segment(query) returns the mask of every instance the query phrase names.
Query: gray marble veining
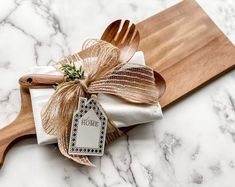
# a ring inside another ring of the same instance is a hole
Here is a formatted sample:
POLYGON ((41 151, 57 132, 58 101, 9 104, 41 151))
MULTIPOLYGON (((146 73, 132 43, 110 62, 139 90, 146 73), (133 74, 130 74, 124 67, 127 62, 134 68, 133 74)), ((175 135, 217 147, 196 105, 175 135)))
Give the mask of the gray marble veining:
MULTIPOLYGON (((235 187, 235 72, 232 71, 164 112, 164 119, 158 122, 140 126, 129 132, 127 137, 122 137, 106 149, 104 157, 92 159, 97 168, 80 167, 62 156, 55 145, 43 146, 38 146, 35 139, 30 139, 20 142, 8 153, 5 164, 0 171, 0 187, 7 187, 59 187, 95 186, 178 187, 192 187, 196 186, 207 187, 235 187)), ((65 55, 73 53, 80 49, 84 40, 91 37, 98 38, 106 25, 117 18, 130 19, 134 22, 138 22, 179 2, 179 0, 148 0, 144 1, 132 0, 79 0, 0 0, 0 7, 0 127, 4 126, 16 116, 20 106, 19 90, 17 80, 30 66, 50 64, 65 55)), ((225 34, 235 43, 235 0, 197 0, 202 7, 225 34)))

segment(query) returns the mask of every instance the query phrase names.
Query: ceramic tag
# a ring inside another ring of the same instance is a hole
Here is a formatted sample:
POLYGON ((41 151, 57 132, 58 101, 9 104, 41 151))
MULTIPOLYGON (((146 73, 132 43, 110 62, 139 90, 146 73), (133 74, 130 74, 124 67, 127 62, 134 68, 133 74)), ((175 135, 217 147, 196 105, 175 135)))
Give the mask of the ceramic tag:
POLYGON ((87 102, 87 98, 81 97, 79 99, 78 110, 74 113, 73 118, 71 132, 69 148, 69 154, 74 155, 85 155, 102 156, 104 151, 105 140, 107 123, 107 117, 100 106, 97 104, 95 100, 91 98, 87 102))

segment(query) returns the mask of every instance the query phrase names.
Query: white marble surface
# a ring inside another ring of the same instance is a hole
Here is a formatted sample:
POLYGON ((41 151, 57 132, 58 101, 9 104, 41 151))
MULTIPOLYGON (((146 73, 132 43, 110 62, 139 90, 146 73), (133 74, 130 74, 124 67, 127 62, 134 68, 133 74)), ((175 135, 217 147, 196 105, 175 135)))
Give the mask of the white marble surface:
MULTIPOLYGON (((235 187, 235 72, 234 70, 216 81, 167 110, 163 121, 136 128, 130 132, 127 137, 123 137, 107 148, 104 157, 93 159, 97 166, 96 168, 79 167, 75 164, 61 156, 58 150, 54 145, 48 146, 38 146, 35 139, 24 140, 16 145, 8 154, 4 165, 0 171, 0 187, 67 187, 102 186, 175 187, 235 187)), ((19 110, 19 92, 17 80, 25 72, 29 66, 49 64, 62 56, 78 51, 85 38, 98 37, 107 24, 118 18, 127 18, 137 22, 180 1, 177 0, 147 0, 143 1, 137 0, 54 0, 0 0, 0 7, 0 127, 2 127, 14 118, 19 110)), ((218 25, 229 37, 235 44, 235 0, 200 0, 200 4, 218 25)))

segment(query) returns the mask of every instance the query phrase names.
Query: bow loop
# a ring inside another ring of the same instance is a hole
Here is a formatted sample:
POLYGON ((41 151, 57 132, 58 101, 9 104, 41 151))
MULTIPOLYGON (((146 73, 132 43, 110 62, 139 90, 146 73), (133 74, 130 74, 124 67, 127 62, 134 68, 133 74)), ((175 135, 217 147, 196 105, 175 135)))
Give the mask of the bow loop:
POLYGON ((111 94, 121 98, 129 102, 136 103, 142 103, 149 104, 157 102, 162 94, 160 87, 162 86, 161 83, 156 83, 154 73, 152 69, 144 65, 131 63, 125 64, 119 64, 112 72, 112 73, 105 76, 91 83, 88 88, 88 92, 94 94, 102 93, 111 94))
POLYGON ((87 78, 88 84, 88 85, 92 82, 97 80, 108 74, 110 74, 112 71, 119 63, 118 59, 119 59, 120 50, 116 47, 109 43, 101 40, 91 39, 84 42, 83 47, 83 51, 88 51, 88 53, 87 58, 82 59, 81 64, 87 78))

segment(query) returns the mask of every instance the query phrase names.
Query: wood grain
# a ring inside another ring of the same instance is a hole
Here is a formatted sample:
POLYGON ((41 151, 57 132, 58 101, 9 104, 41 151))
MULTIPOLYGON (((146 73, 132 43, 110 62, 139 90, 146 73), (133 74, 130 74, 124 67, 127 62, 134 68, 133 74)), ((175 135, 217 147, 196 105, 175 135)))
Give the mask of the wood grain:
MULTIPOLYGON (((194 0, 188 0, 174 6, 159 14, 157 14, 141 22, 137 25, 141 39, 139 49, 144 51, 146 63, 162 74, 166 81, 167 87, 165 94, 160 101, 163 108, 165 108, 189 93, 207 83, 214 78, 229 70, 234 68, 235 64, 235 48, 226 37, 210 19, 194 0)), ((30 95, 27 89, 21 88, 21 99, 22 104, 21 111, 15 121, 6 127, 0 130, 0 164, 2 164, 8 147, 15 140, 23 136, 35 134, 34 124, 31 105, 30 95)))
POLYGON ((53 85, 61 83, 64 81, 64 75, 53 75, 35 74, 27 74, 23 76, 19 79, 19 85, 20 83, 21 87, 28 88, 40 88, 40 87, 44 88, 48 87, 51 88, 52 86, 53 85))
POLYGON ((21 107, 20 112, 15 120, 7 126, 1 129, 0 132, 0 167, 3 163, 5 155, 8 150, 9 146, 13 144, 16 140, 25 136, 34 135, 35 135, 35 131, 33 115, 32 110, 31 101, 29 91, 30 90, 22 88, 20 89, 21 97, 21 107))
POLYGON ((235 48, 226 37, 194 0, 189 0, 181 3, 147 19, 137 25, 141 36, 140 50, 144 51, 146 63, 160 73, 165 79, 167 83, 167 89, 160 101, 162 106, 165 107, 176 101, 183 96, 191 92, 202 85, 206 83, 213 78, 230 69, 234 68, 235 60, 235 48))

